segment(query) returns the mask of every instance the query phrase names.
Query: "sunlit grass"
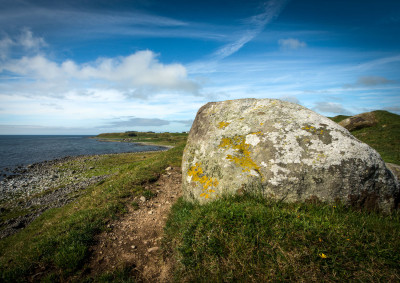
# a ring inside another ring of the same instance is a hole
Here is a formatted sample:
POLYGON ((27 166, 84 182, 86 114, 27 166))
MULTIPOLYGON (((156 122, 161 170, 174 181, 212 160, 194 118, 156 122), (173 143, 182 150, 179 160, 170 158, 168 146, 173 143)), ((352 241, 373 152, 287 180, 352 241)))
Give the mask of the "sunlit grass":
POLYGON ((253 196, 239 196, 226 198, 204 205, 192 204, 181 199, 174 205, 165 230, 164 248, 166 257, 173 257, 175 261, 175 280, 182 282, 226 282, 239 281, 244 282, 289 281, 293 282, 312 281, 347 281, 352 280, 381 282, 400 280, 400 214, 383 215, 352 210, 339 205, 309 204, 286 204, 253 196))

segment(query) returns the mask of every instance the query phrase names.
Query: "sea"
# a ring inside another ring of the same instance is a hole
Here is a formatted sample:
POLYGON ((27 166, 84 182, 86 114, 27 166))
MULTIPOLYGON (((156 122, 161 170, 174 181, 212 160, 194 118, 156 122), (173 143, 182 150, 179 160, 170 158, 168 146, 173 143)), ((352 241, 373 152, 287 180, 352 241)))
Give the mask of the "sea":
POLYGON ((0 135, 0 179, 5 175, 9 175, 19 166, 24 167, 31 164, 71 156, 105 154, 135 152, 152 151, 166 149, 163 147, 121 142, 106 142, 91 138, 93 136, 73 135, 64 135, 60 136, 52 135, 0 135))

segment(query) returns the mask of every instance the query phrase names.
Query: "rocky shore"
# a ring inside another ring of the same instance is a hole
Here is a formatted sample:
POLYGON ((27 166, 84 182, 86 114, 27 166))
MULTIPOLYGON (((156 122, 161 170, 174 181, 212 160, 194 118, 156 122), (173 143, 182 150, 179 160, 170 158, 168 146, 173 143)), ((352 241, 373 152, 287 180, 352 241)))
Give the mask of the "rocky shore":
POLYGON ((13 171, 13 175, 7 177, 0 181, 0 239, 13 234, 31 222, 45 211, 51 208, 60 207, 72 201, 82 194, 87 187, 103 180, 109 176, 107 174, 96 176, 87 177, 86 171, 96 169, 93 167, 88 167, 87 161, 91 160, 91 164, 101 156, 88 156, 70 157, 37 163, 23 167, 19 167, 13 171), (73 162, 75 169, 71 169, 67 164, 73 162))

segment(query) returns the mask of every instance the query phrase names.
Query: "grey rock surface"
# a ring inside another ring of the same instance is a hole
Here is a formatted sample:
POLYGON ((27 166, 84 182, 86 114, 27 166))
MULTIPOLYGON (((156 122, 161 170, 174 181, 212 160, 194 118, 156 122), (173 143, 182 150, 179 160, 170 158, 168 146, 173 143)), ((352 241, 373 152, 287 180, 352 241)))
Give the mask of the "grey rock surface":
POLYGON ((297 104, 271 99, 242 99, 209 103, 200 108, 191 129, 183 157, 182 167, 183 173, 183 192, 186 199, 202 203, 216 199, 225 194, 240 194, 246 192, 259 193, 266 197, 270 197, 288 202, 303 201, 317 198, 322 201, 331 202, 338 200, 350 205, 388 211, 397 206, 399 199, 399 185, 391 171, 387 169, 379 154, 372 148, 356 139, 344 128, 325 117, 297 104))

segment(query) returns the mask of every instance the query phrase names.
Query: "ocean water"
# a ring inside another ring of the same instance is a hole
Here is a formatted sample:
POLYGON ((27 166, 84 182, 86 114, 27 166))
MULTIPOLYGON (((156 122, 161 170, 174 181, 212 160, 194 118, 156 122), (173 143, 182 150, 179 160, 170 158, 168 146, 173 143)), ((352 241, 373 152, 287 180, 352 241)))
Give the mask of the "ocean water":
POLYGON ((0 174, 8 174, 18 166, 26 166, 35 163, 69 156, 88 155, 133 152, 160 150, 164 148, 156 146, 140 145, 131 143, 113 142, 103 142, 95 139, 89 138, 91 136, 46 136, 0 135, 0 174))

